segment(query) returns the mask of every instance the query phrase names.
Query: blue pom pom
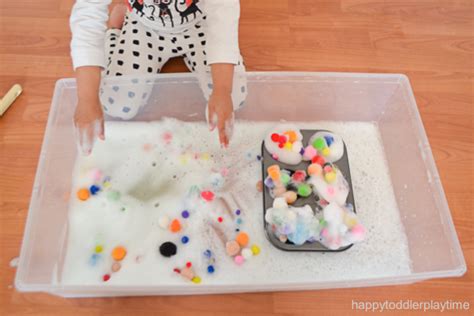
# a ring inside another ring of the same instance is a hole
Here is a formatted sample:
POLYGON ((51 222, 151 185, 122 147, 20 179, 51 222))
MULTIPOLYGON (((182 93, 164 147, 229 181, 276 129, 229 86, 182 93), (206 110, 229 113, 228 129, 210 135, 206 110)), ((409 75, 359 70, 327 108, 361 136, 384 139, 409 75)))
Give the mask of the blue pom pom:
POLYGON ((185 244, 189 242, 189 237, 185 236, 184 235, 181 239, 181 241, 184 245, 185 244))
POLYGON ((98 194, 96 193, 100 191, 100 187, 95 185, 92 185, 89 190, 90 190, 91 194, 93 195, 98 194))
POLYGON ((207 268, 208 273, 212 273, 211 274, 215 272, 215 269, 213 265, 209 265, 207 268))
POLYGON ((327 136, 324 136, 324 138, 328 146, 332 146, 331 145, 334 141, 334 137, 329 135, 325 135, 327 136))
POLYGON ((91 266, 95 266, 99 260, 100 259, 100 255, 95 253, 93 254, 92 255, 89 261, 89 262, 91 266))
POLYGON ((212 254, 212 252, 208 249, 203 253, 205 257, 210 258, 211 258, 212 254))

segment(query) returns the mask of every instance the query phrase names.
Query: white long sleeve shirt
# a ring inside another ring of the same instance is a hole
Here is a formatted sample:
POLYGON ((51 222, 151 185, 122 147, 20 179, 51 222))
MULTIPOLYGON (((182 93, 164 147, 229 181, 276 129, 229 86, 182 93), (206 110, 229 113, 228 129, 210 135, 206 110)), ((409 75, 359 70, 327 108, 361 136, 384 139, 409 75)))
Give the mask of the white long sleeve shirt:
MULTIPOLYGON (((237 63, 240 55, 238 40, 238 24, 240 13, 240 5, 239 0, 128 0, 129 10, 140 19, 143 24, 157 31, 177 33, 188 28, 202 20, 206 15, 207 31, 206 50, 209 64, 218 63, 237 63)), ((70 23, 72 34, 71 53, 74 69, 83 66, 99 66, 105 68, 106 60, 104 47, 108 16, 108 7, 112 0, 77 0, 71 12, 70 23)))

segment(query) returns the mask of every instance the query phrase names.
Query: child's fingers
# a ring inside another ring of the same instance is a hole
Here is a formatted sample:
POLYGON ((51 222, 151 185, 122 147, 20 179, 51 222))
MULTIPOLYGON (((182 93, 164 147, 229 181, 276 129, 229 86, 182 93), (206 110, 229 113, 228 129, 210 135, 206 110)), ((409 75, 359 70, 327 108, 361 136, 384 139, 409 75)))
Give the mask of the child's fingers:
POLYGON ((93 126, 93 135, 92 135, 94 138, 97 137, 102 140, 104 140, 105 139, 104 134, 104 121, 101 119, 97 119, 99 120, 94 121, 93 126))
POLYGON ((102 118, 99 123, 99 127, 98 136, 101 140, 105 140, 105 132, 104 121, 102 118))
POLYGON ((82 152, 82 145, 81 132, 78 126, 76 124, 74 127, 74 132, 76 141, 77 149, 80 152, 82 152))
POLYGON ((87 140, 87 126, 76 126, 75 128, 77 143, 78 147, 78 151, 82 153, 84 155, 89 155, 88 148, 86 148, 87 140))
POLYGON ((210 131, 213 131, 215 129, 217 122, 217 116, 214 110, 214 108, 209 106, 208 109, 208 119, 209 127, 210 131))
POLYGON ((95 136, 96 138, 100 127, 100 122, 95 122, 91 124, 81 125, 75 125, 75 132, 78 146, 78 150, 84 155, 88 155, 91 153, 95 136))
POLYGON ((222 146, 227 147, 228 143, 225 126, 227 122, 222 119, 219 119, 218 122, 218 126, 219 140, 222 146))
POLYGON ((92 124, 89 124, 83 129, 81 134, 82 134, 81 144, 82 150, 84 155, 89 155, 92 151, 93 142, 93 138, 95 133, 96 128, 97 130, 96 124, 90 125, 92 124))
POLYGON ((233 112, 230 117, 230 118, 225 121, 225 134, 227 139, 227 143, 229 142, 233 135, 234 125, 234 117, 233 112))

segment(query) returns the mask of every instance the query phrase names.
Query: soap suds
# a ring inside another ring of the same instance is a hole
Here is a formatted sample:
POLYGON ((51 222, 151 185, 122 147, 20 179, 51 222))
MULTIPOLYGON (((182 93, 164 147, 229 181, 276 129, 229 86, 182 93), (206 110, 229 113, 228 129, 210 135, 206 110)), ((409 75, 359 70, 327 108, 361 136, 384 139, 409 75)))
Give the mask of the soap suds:
POLYGON ((107 139, 96 143, 91 155, 77 158, 74 174, 73 190, 90 186, 90 171, 99 169, 108 178, 109 188, 103 188, 85 202, 78 200, 73 191, 69 213, 67 253, 59 283, 67 285, 182 285, 197 286, 174 272, 173 268, 185 266, 186 262, 192 262, 195 274, 202 278, 202 284, 228 285, 249 284, 278 284, 292 282, 313 283, 335 281, 347 281, 404 275, 410 274, 410 261, 406 237, 400 219, 377 126, 371 123, 351 122, 335 122, 291 123, 302 129, 328 129, 340 135, 346 144, 350 163, 357 215, 367 229, 366 240, 341 253, 287 252, 277 249, 266 239, 263 226, 262 193, 256 190, 255 185, 261 178, 261 142, 276 122, 257 122, 235 121, 234 135, 227 150, 222 149, 205 123, 187 123, 170 119, 157 122, 106 122, 107 139), (204 187, 209 187, 220 180, 210 176, 223 170, 228 170, 222 191, 232 196, 230 200, 236 203, 228 208, 242 210, 238 216, 206 209, 205 204, 193 205, 191 196, 204 187), (249 234, 251 244, 259 245, 260 253, 239 266, 226 253, 223 240, 235 238, 236 228, 249 234), (120 245, 126 247, 127 255, 121 262, 121 270, 115 273, 110 272, 113 260, 110 254, 113 248, 120 245), (173 233, 160 227, 160 219, 164 216, 182 221, 183 229, 178 233, 173 233), (165 259, 158 251, 159 245, 170 240, 178 246, 177 255, 165 259), (208 249, 213 252, 215 273, 207 273, 207 258, 202 254, 208 249), (98 244, 104 248, 95 264, 91 264, 90 260, 98 244), (107 192, 121 192, 118 200, 107 198, 107 192), (184 219, 180 216, 183 210, 190 210, 189 218, 184 219), (103 274, 111 274, 110 280, 104 283, 103 274), (185 234, 190 240, 185 244, 180 241, 185 234), (216 219, 222 215, 223 220, 220 224, 216 219))

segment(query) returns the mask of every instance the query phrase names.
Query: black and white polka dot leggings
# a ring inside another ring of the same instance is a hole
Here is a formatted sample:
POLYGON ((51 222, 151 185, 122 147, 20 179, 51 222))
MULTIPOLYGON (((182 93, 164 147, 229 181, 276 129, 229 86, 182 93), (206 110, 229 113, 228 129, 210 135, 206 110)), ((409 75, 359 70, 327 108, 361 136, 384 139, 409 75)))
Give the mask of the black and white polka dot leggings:
MULTIPOLYGON (((161 33, 151 29, 144 25, 132 14, 127 14, 122 29, 108 29, 106 36, 105 48, 108 53, 108 65, 104 72, 104 77, 113 76, 151 74, 159 73, 163 65, 172 57, 184 56, 185 63, 190 70, 197 75, 204 97, 208 100, 213 88, 212 78, 206 55, 206 23, 205 19, 198 23, 192 28, 176 34, 161 33)), ((131 119, 136 115, 141 107, 145 106, 151 93, 152 86, 147 84, 140 84, 141 79, 138 75, 135 81, 135 85, 129 86, 125 89, 117 85, 102 83, 100 91, 100 96, 104 111, 111 116, 126 119, 131 119)), ((238 63, 235 67, 232 97, 235 111, 243 106, 247 93, 245 70, 241 57, 238 63)))

